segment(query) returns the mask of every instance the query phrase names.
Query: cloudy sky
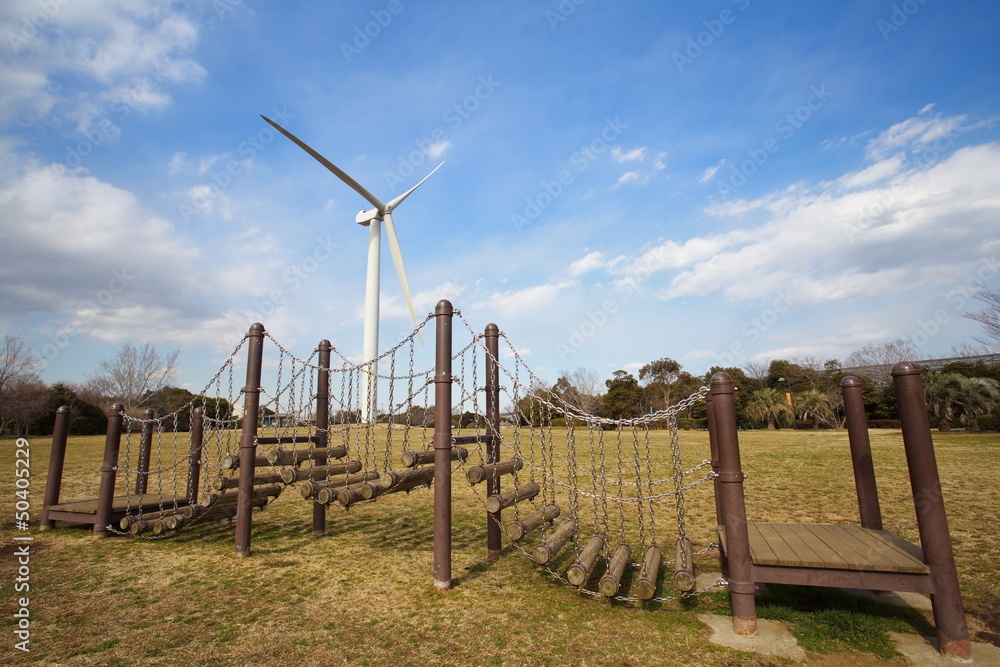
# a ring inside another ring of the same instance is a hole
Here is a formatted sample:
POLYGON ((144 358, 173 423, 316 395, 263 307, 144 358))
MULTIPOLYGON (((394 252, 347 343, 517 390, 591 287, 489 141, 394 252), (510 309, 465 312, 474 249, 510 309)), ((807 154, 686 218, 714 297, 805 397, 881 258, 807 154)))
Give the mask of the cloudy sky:
MULTIPOLYGON (((45 364, 44 379, 80 381, 125 340, 179 350, 180 384, 200 389, 254 320, 303 357, 324 337, 351 358, 360 358, 367 231, 353 221, 364 200, 259 118, 263 113, 291 130, 385 201, 410 188, 443 159, 446 163, 394 215, 418 313, 449 297, 477 331, 495 320, 543 378, 554 381, 560 370, 587 366, 603 377, 669 355, 697 374, 713 366, 792 357, 842 358, 863 344, 908 337, 924 358, 946 355, 979 331, 964 317, 977 284, 1000 285, 1000 15, 994 2, 919 0, 816 3, 728 0, 679 2, 572 0, 448 3, 405 0, 277 3, 236 0, 167 3, 141 0, 6 0, 0 9, 0 334, 25 335, 45 364)), ((385 246, 382 277, 382 346, 390 345, 413 329, 385 246)))

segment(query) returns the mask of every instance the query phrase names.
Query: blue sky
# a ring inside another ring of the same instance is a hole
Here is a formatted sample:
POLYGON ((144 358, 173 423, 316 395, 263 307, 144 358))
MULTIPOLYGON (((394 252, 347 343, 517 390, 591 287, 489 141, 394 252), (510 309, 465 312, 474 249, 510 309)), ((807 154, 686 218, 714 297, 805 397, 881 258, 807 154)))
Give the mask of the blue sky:
MULTIPOLYGON (((254 320, 303 357, 324 337, 350 358, 360 359, 367 231, 353 222, 365 201, 259 118, 262 113, 281 123, 385 201, 407 190, 442 160, 446 164, 393 215, 418 313, 449 297, 477 331, 494 320, 540 376, 554 382, 561 370, 590 367, 602 378, 668 355, 692 372, 779 358, 841 358, 868 343, 908 337, 925 358, 945 355, 980 332, 962 313, 977 306, 969 297, 979 284, 1000 285, 999 13, 993 2, 643 2, 332 2, 7 0, 0 9, 0 334, 25 335, 44 362, 44 379, 82 381, 125 340, 179 350, 180 385, 200 390, 254 320)), ((392 264, 382 247, 382 347, 390 345, 412 329, 392 264)))

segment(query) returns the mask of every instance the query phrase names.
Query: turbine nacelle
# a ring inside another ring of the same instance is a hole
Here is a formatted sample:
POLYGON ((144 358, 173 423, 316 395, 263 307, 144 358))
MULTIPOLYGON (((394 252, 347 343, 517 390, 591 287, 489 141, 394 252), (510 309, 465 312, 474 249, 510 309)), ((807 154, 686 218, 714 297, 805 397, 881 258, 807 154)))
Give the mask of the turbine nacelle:
POLYGON ((371 222, 375 220, 381 221, 383 218, 383 214, 377 209, 372 209, 368 210, 363 210, 358 213, 356 217, 356 221, 359 225, 366 226, 370 226, 371 222))

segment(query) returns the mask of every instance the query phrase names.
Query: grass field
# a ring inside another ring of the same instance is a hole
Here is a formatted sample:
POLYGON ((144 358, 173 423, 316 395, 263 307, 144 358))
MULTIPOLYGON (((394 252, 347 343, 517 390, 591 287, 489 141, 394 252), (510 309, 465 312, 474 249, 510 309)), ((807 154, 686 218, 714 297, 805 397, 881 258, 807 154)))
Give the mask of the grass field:
MULTIPOLYGON (((311 538, 310 504, 290 489, 254 520, 253 557, 234 559, 232 526, 221 524, 193 528, 168 539, 93 539, 89 527, 62 525, 48 532, 32 528, 30 572, 31 652, 13 651, 14 561, 14 439, 0 438, 0 550, 2 554, 3 630, 0 663, 95 665, 175 665, 440 664, 763 665, 783 663, 710 645, 696 613, 729 613, 727 596, 718 590, 691 600, 642 606, 581 596, 508 546, 499 561, 486 562, 482 504, 460 475, 454 480, 453 591, 434 592, 431 573, 432 508, 430 490, 399 494, 348 510, 330 508, 327 538, 311 538)), ((749 520, 814 523, 857 523, 857 508, 845 431, 740 432, 749 520)), ((934 433, 959 575, 974 640, 1000 643, 1000 584, 997 580, 1000 534, 993 522, 1000 513, 1000 446, 997 434, 934 433)), ((758 602, 761 617, 785 620, 814 660, 835 652, 862 651, 873 664, 895 656, 887 632, 928 633, 932 628, 921 614, 820 589, 778 588, 758 602)), ((872 431, 872 443, 885 527, 912 541, 919 542, 899 431, 872 431)), ((62 500, 96 497, 103 437, 75 437, 70 439, 62 500)), ((687 494, 688 533, 701 545, 714 538, 714 505, 708 483, 687 494)), ((32 519, 38 519, 49 455, 49 438, 31 437, 32 519)), ((707 433, 682 432, 685 461, 707 458, 707 433)), ((654 456, 668 461, 669 439, 662 431, 653 437, 654 456)), ((718 569, 711 552, 697 560, 701 571, 718 569)))

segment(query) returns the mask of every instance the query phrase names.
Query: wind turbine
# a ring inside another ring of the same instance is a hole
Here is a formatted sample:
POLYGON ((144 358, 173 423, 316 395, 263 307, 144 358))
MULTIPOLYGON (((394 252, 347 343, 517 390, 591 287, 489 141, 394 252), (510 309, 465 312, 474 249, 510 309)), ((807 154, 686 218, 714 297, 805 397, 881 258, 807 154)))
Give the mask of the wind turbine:
MULTIPOLYGON (((355 218, 358 224, 369 227, 369 237, 365 305, 363 361, 367 365, 378 357, 379 303, 381 223, 385 222, 386 233, 392 258, 414 326, 419 324, 408 286, 401 253, 391 213, 444 163, 440 164, 412 188, 385 204, 350 176, 295 136, 262 114, 265 121, 300 147, 368 201, 375 208, 360 211, 355 218)), ((375 401, 377 378, 377 369, 369 366, 367 381, 362 384, 362 418, 365 423, 374 423, 376 419, 375 401)))

